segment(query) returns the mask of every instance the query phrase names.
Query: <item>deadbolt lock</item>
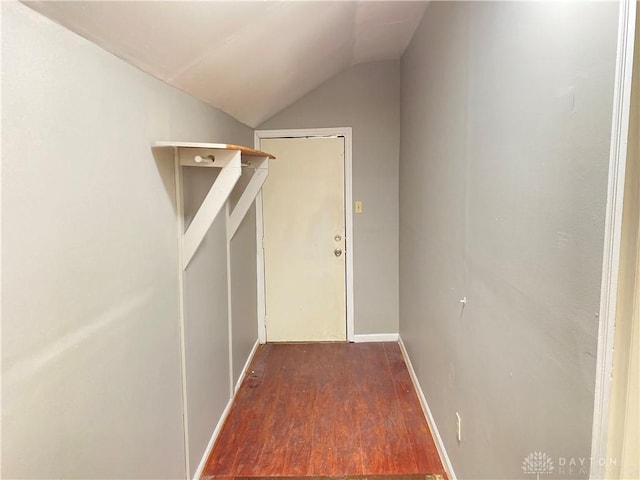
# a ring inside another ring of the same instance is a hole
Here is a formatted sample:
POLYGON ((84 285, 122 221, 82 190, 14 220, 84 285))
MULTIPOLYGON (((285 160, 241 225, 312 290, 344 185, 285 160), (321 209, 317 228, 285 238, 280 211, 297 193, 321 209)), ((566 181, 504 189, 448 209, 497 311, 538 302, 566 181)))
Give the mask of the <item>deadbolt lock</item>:
POLYGON ((334 239, 336 242, 340 242, 342 239, 343 238, 339 235, 335 235, 334 239))

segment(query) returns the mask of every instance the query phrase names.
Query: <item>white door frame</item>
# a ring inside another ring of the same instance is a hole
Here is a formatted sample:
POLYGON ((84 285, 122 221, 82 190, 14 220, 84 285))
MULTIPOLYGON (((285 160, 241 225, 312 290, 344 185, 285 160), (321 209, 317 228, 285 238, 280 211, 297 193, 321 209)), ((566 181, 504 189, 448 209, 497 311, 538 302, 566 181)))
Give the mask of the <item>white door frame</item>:
MULTIPOLYGON (((344 146, 345 150, 344 161, 345 220, 346 234, 345 242, 346 248, 346 332, 347 341, 354 342, 354 302, 353 287, 354 283, 353 266, 354 249, 353 244, 353 203, 352 180, 352 127, 336 127, 334 128, 291 129, 271 130, 256 130, 254 134, 254 146, 259 149, 262 139, 273 138, 300 138, 338 136, 344 137, 344 146)), ((266 307, 263 239, 264 235, 263 228, 262 191, 256 198, 257 271, 257 279, 258 291, 257 298, 258 338, 261 343, 266 343, 266 330, 265 317, 266 307)))
POLYGON ((594 480, 604 478, 607 457, 608 430, 611 387, 611 379, 613 371, 613 354, 619 267, 622 230, 622 219, 629 122, 635 29, 636 21, 636 0, 620 0, 619 21, 612 122, 607 201, 605 225, 598 340, 597 350, 595 392, 591 454, 593 461, 591 465, 590 479, 594 480))

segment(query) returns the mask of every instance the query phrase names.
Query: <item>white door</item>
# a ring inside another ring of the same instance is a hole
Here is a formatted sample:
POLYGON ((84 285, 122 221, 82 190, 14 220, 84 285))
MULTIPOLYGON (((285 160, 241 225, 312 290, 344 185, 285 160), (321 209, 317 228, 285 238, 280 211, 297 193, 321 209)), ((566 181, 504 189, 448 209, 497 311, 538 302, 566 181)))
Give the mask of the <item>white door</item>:
POLYGON ((346 341, 345 223, 344 168, 344 138, 326 138, 295 138, 261 139, 261 149, 275 155, 277 159, 269 163, 269 175, 263 187, 263 206, 266 319, 267 341, 346 341))

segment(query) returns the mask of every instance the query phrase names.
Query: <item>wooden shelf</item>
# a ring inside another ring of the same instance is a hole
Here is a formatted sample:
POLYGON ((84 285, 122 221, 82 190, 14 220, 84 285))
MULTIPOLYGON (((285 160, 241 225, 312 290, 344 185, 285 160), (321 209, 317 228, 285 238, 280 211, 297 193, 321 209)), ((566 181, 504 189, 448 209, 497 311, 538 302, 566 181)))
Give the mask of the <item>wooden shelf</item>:
POLYGON ((276 157, 268 153, 253 149, 248 147, 229 144, 203 143, 195 142, 174 142, 158 141, 153 144, 154 147, 168 147, 189 148, 214 149, 240 151, 242 155, 275 159, 276 157))
MULTIPOLYGON (((246 147, 230 144, 204 143, 195 142, 157 141, 152 144, 152 148, 172 148, 174 152, 176 192, 176 203, 179 214, 179 223, 183 221, 184 212, 182 202, 182 167, 219 168, 220 172, 213 183, 182 237, 181 247, 182 267, 186 269, 218 213, 222 210, 241 175, 243 166, 250 167, 255 170, 249 181, 244 187, 242 192, 232 211, 227 208, 227 230, 228 242, 232 239, 249 209, 260 191, 268 174, 268 162, 276 157, 270 154, 246 147)), ((182 222, 178 229, 183 230, 182 222)))

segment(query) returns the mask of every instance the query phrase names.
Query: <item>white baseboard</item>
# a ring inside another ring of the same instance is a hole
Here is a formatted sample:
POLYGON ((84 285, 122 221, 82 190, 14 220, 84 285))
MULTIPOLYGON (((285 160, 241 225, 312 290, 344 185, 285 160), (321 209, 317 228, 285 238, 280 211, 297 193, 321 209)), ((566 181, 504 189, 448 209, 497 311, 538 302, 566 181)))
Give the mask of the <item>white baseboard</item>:
POLYGON ((252 361, 257 349, 259 342, 257 339, 249 355, 237 382, 235 386, 233 395, 229 400, 214 430, 200 462, 193 476, 193 480, 199 480, 202 475, 208 459, 211 453, 215 443, 220 433, 226 419, 229 413, 237 392, 245 376, 247 370, 252 361))
POLYGON ((234 388, 234 395, 238 390, 243 381, 247 371, 252 361, 257 349, 260 344, 259 340, 256 340, 250 352, 237 381, 234 388))
POLYGON ((435 441, 436 446, 445 470, 450 480, 457 480, 453 467, 447 453, 442 439, 439 432, 423 391, 421 387, 405 346, 400 336, 398 340, 400 348, 419 399, 428 424, 435 441))
POLYGON ((234 398, 232 396, 229 400, 214 430, 200 462, 193 476, 193 480, 199 480, 203 472, 210 454, 216 441, 219 434, 232 406, 234 398))
POLYGON ((379 342, 397 342, 399 339, 399 333, 386 333, 384 334, 358 334, 354 335, 354 343, 379 342))

